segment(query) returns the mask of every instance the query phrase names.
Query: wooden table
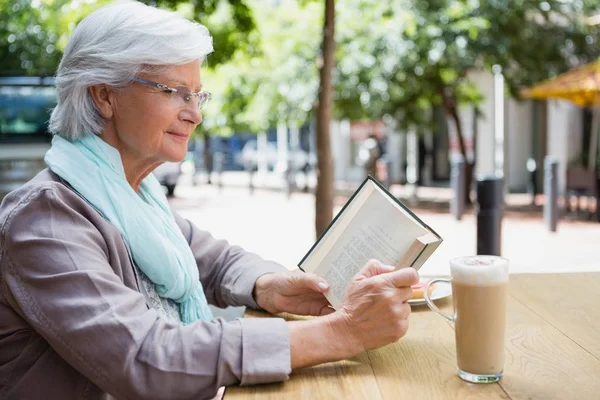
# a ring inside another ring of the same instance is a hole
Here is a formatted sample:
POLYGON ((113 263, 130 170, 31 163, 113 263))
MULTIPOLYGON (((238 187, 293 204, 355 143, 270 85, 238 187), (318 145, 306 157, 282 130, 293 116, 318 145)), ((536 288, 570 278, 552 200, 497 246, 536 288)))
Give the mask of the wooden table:
MULTIPOLYGON (((485 399, 600 399, 600 272, 567 274, 511 275, 510 287, 505 374, 498 384, 470 384, 457 377, 454 333, 452 325, 426 307, 413 307, 408 334, 397 343, 359 355, 353 359, 294 371, 287 382, 266 385, 226 388, 225 400, 246 399, 485 399)), ((453 307, 449 298, 438 303, 443 310, 449 311, 453 307)), ((245 317, 262 316, 253 311, 245 317)))

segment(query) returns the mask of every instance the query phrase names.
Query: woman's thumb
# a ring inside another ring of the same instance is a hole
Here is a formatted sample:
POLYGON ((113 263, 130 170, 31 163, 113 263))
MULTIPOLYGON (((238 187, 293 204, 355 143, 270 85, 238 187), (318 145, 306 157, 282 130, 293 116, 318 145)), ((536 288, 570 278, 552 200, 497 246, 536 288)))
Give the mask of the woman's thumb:
POLYGON ((377 260, 372 259, 368 261, 363 267, 360 271, 355 278, 355 280, 360 280, 372 277, 380 274, 392 272, 395 268, 392 266, 383 264, 377 260))
POLYGON ((304 278, 306 286, 318 292, 325 292, 329 289, 329 285, 324 279, 317 275, 312 273, 306 273, 304 278))

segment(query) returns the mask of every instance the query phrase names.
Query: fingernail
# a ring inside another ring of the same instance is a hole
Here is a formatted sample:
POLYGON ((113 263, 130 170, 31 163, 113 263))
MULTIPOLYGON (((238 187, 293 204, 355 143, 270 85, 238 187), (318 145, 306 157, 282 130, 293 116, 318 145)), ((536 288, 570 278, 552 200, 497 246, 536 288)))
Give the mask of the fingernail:
POLYGON ((321 281, 318 283, 318 287, 323 290, 328 288, 329 286, 326 282, 322 281, 321 281))

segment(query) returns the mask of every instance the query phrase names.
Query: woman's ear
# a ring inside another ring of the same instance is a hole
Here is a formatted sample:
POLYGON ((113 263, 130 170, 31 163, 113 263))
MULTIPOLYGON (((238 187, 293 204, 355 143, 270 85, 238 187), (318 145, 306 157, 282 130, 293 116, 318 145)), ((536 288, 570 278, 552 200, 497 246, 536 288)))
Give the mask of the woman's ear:
POLYGON ((103 118, 109 119, 113 116, 114 96, 113 97, 114 92, 106 85, 103 84, 99 85, 90 86, 88 89, 98 111, 103 118))

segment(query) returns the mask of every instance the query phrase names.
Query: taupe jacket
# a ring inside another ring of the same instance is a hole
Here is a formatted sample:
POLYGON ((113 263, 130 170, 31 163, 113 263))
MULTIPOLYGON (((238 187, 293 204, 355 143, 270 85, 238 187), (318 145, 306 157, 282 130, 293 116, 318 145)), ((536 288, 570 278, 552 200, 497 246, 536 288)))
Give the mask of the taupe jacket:
MULTIPOLYGON (((6 197, 0 207, 0 399, 106 399, 114 397, 121 399, 200 399, 212 397, 221 385, 252 384, 284 380, 290 372, 290 348, 288 331, 283 319, 242 319, 230 322, 220 319, 198 322, 185 326, 169 321, 148 305, 139 288, 140 283, 127 247, 118 230, 106 220, 84 199, 57 176, 46 169, 29 183, 6 197)), ((252 293, 255 281, 265 273, 283 271, 283 267, 213 237, 176 214, 177 221, 196 258, 204 291, 209 302, 220 307, 245 305, 256 308, 252 293)))

